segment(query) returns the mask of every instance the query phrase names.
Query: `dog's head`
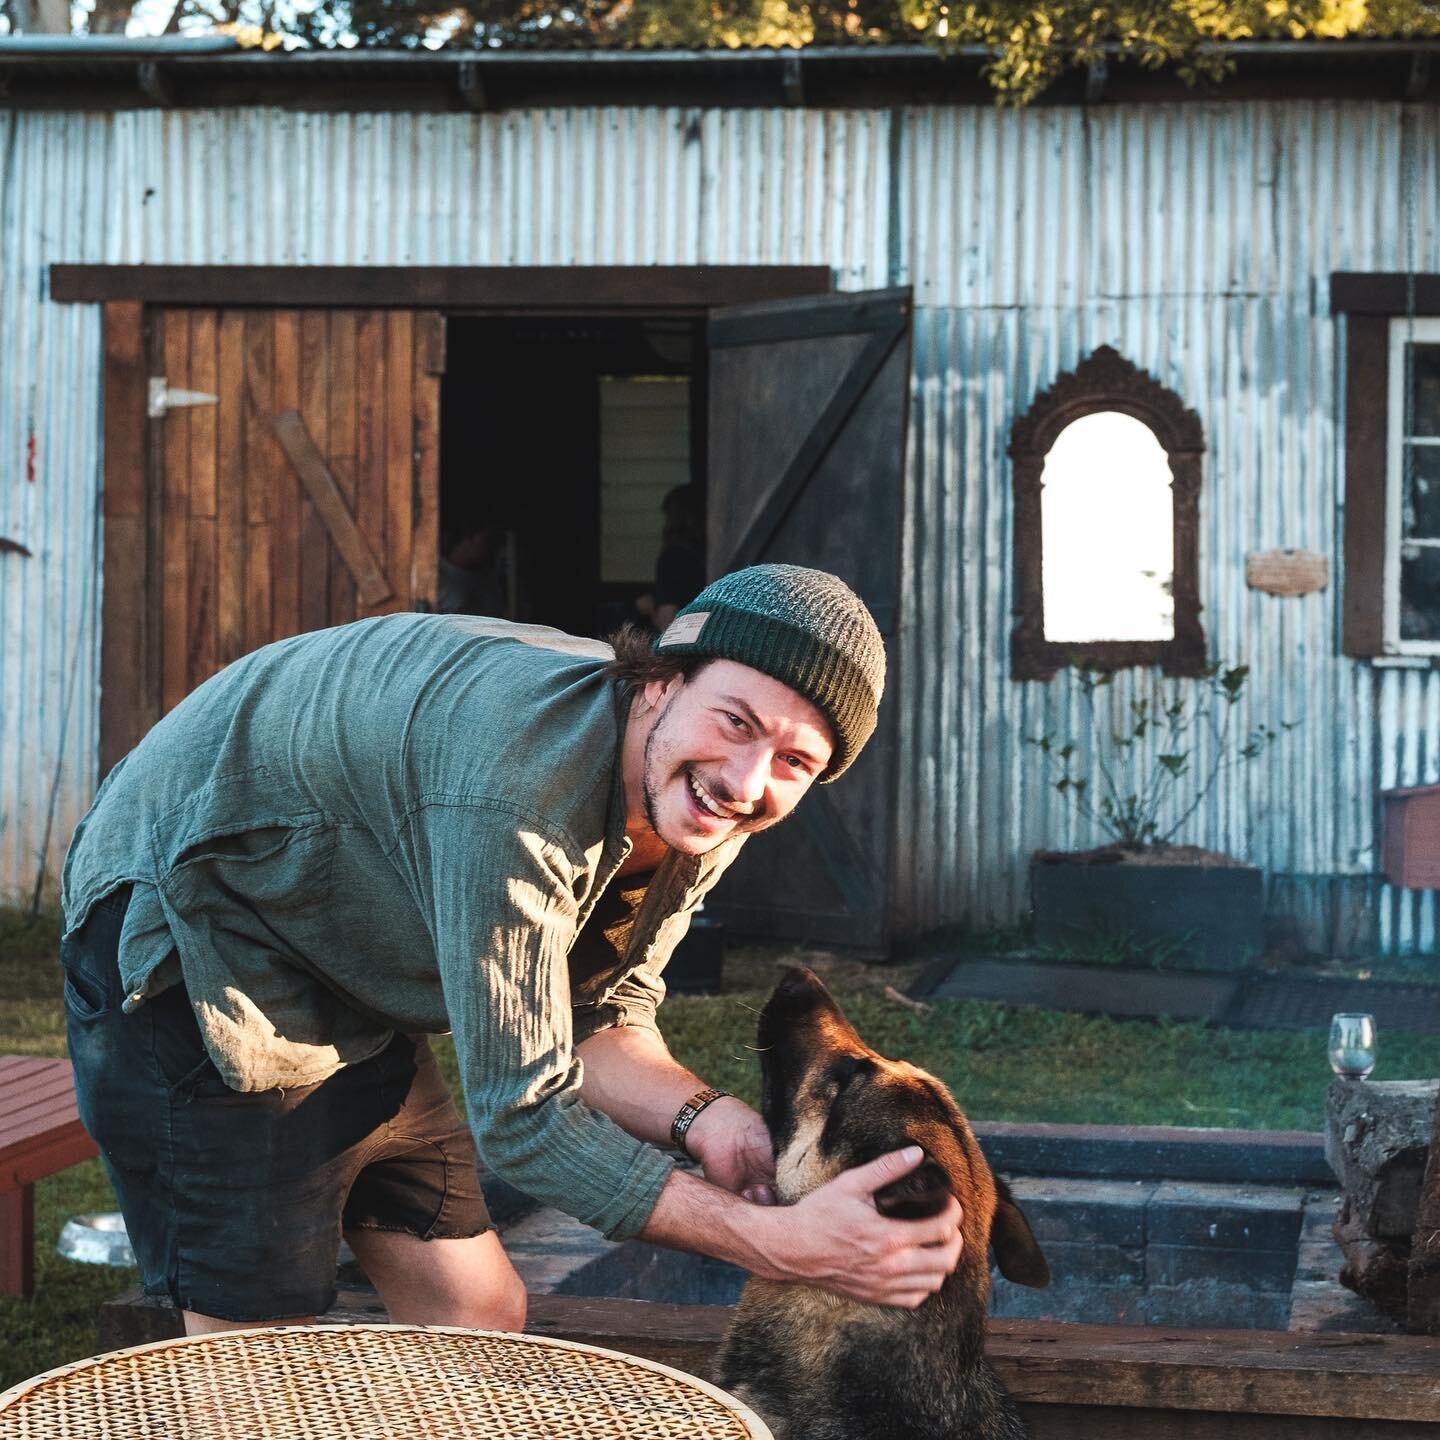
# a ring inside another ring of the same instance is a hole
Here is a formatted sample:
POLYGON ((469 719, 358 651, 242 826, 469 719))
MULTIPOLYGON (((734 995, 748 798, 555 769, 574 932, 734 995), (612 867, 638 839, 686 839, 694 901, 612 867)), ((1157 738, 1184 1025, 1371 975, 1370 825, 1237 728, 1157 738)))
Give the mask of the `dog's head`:
POLYGON ((1007 1279, 1038 1288, 1049 1284, 1049 1269, 1025 1218, 1002 1181, 995 1179, 964 1116, 948 1091, 936 1078, 908 1063, 884 1058, 864 1043, 820 980, 805 967, 788 970, 760 1014, 758 1042, 763 1070, 762 1112, 774 1144, 778 1193, 789 1204, 846 1170, 908 1145, 919 1145, 927 1156, 916 1170, 875 1193, 878 1210, 897 1218, 921 1218, 939 1212, 953 1193, 962 1204, 964 1248, 958 1274, 968 1274, 970 1287, 984 1294, 987 1246, 993 1246, 999 1269, 1007 1279))

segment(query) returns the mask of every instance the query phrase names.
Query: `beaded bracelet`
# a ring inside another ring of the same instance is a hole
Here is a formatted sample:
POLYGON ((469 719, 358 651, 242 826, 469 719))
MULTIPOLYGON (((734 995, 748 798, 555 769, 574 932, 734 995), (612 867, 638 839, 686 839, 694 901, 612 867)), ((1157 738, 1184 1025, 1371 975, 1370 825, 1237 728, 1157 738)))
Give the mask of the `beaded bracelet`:
POLYGON ((707 1087, 694 1095, 681 1106, 671 1126, 671 1137, 674 1147, 690 1158, 694 1158, 685 1143, 685 1137, 690 1127, 698 1115, 711 1103, 732 1093, 711 1087, 707 1087))

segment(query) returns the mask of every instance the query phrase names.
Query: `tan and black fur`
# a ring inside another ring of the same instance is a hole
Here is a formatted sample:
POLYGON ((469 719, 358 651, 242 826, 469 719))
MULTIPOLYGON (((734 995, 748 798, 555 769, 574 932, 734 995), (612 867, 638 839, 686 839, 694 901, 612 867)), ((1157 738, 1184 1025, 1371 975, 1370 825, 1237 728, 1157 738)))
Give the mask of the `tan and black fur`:
POLYGON ((983 1355, 992 1244, 1003 1276, 1037 1288, 1049 1284, 1049 1268, 1008 1188, 993 1175, 959 1107, 939 1080, 912 1065, 884 1058, 865 1045, 818 978, 806 968, 788 971, 763 1010, 758 1027, 763 1079, 762 1111, 774 1143, 779 1199, 790 1204, 845 1170, 907 1145, 920 1144, 927 1156, 917 1170, 875 1194, 877 1209, 895 1217, 918 1218, 938 1213, 952 1192, 963 1206, 961 1258, 942 1289, 914 1310, 854 1302, 808 1286, 751 1279, 718 1359, 718 1381, 763 1415, 779 1440, 1022 1440, 1028 1434, 1013 1402, 983 1355))

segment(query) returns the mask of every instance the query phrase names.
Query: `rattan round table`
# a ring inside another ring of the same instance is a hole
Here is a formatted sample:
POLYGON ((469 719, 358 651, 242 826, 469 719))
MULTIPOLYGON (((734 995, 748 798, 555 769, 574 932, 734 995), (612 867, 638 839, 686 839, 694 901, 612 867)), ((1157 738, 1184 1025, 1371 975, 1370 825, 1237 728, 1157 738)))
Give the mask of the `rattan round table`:
POLYGON ((700 1379, 657 1363, 590 1346, 539 1337, 438 1327, 316 1325, 245 1331, 168 1341, 117 1351, 42 1374, 0 1394, 0 1440, 345 1440, 703 1440, 774 1440, 762 1421, 739 1401, 700 1379))

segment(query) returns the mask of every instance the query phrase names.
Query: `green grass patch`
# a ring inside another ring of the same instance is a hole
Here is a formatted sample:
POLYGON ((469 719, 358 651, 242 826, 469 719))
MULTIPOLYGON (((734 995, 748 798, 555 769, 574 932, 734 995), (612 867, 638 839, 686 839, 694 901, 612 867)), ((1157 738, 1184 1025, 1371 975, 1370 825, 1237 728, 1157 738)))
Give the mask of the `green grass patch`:
MULTIPOLYGON (((906 1058, 942 1077, 973 1119, 1316 1130, 1321 1127, 1328 1074, 1323 1030, 1292 1033, 1215 1030, 1201 1025, 1110 1020, 976 1002, 939 1002, 917 1012, 881 994, 885 979, 899 975, 852 966, 830 977, 831 987, 864 1039, 884 1054, 906 1058)), ((98 1161, 44 1180, 36 1188, 38 1284, 33 1301, 0 1298, 0 1389, 46 1369, 95 1353, 100 1303, 136 1283, 135 1273, 67 1262, 54 1253, 60 1230, 72 1215, 118 1208, 98 1161)), ((756 1018, 776 966, 767 953, 742 970, 748 988, 718 997, 672 997, 661 1009, 661 1026, 676 1057, 708 1081, 758 1101, 759 1061, 753 1049, 756 1018)), ((59 924, 53 915, 32 922, 0 910, 0 1053, 66 1054, 58 953, 59 924)), ((1440 1073, 1440 1040, 1390 1033, 1383 1035, 1375 1080, 1414 1078, 1440 1073)), ((443 1037, 433 1044, 452 1088, 457 1081, 453 1045, 443 1037)))
MULTIPOLYGON (((834 991, 862 1037, 880 1053, 909 1060, 942 1078, 972 1119, 1069 1123, 1181 1125, 1252 1129, 1321 1129, 1329 1075, 1325 1031, 1280 1032, 1223 1030, 1198 1024, 1107 1019, 979 1002, 941 1001, 918 1013, 870 991, 834 991)), ((757 991, 712 998, 675 996, 662 1007, 662 1027, 672 1051, 696 1073, 755 1102, 758 1097, 758 1063, 753 1050, 756 1015, 765 995, 757 991)), ((1391 1033, 1382 1036, 1375 1080, 1433 1076, 1440 1068, 1440 1039, 1391 1033)))

